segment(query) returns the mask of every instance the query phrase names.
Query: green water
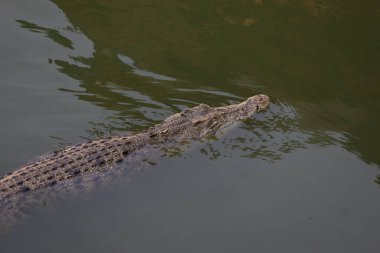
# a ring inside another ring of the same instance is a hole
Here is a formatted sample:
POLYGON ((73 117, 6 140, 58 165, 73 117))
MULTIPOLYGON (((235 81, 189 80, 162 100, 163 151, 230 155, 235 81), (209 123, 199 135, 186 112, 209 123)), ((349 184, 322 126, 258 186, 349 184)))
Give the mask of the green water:
POLYGON ((270 109, 221 134, 217 139, 197 142, 180 154, 157 157, 135 176, 123 176, 99 190, 36 207, 0 240, 0 252, 370 252, 377 252, 380 246, 380 158, 379 154, 380 126, 380 5, 379 1, 276 0, 195 1, 101 0, 88 1, 4 0, 0 4, 0 174, 4 174, 41 155, 66 145, 104 136, 133 133, 149 127, 175 112, 202 103, 217 106, 239 102, 257 93, 269 94, 272 101, 270 109))

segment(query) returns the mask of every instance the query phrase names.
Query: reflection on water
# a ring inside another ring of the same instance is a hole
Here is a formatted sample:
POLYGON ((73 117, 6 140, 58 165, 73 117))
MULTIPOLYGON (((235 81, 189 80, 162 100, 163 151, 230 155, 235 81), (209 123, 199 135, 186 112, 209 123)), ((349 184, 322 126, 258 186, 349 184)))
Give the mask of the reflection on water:
MULTIPOLYGON (((90 57, 72 57, 74 64, 57 58, 54 62, 61 71, 71 77, 81 81, 81 91, 73 91, 79 99, 90 102, 109 110, 115 111, 115 115, 108 127, 120 130, 139 130, 186 106, 207 101, 211 106, 226 102, 225 97, 207 96, 203 93, 190 94, 184 91, 200 85, 211 90, 222 90, 233 96, 245 97, 259 92, 268 93, 274 97, 295 105, 301 114, 301 124, 312 132, 323 128, 329 131, 347 133, 348 141, 357 143, 345 145, 369 162, 379 164, 378 157, 368 143, 378 135, 378 121, 374 119, 379 108, 378 100, 374 94, 378 93, 374 80, 378 80, 378 72, 374 66, 374 57, 366 56, 376 48, 376 33, 367 34, 360 27, 364 21, 349 27, 334 17, 339 14, 342 20, 351 19, 358 22, 354 13, 361 9, 355 2, 342 6, 324 1, 290 1, 257 1, 250 3, 243 1, 226 2, 218 5, 204 4, 196 2, 186 3, 166 2, 153 4, 148 1, 137 4, 129 1, 113 1, 106 5, 101 1, 90 5, 79 0, 74 7, 68 2, 55 1, 75 26, 80 28, 86 36, 94 42, 95 53, 90 57), (242 28, 229 27, 231 20, 242 21, 242 28), (142 102, 138 96, 149 97, 149 103, 142 102), (293 18, 292 11, 297 11, 297 18, 293 18), (243 86, 244 80, 254 81, 243 86), (173 99, 180 103, 174 107, 173 99), (243 26, 253 27, 251 31, 243 26), (139 11, 144 5, 144 12, 139 11), (148 75, 152 80, 146 79, 148 75)), ((53 31, 23 21, 23 27, 34 30, 53 31)), ((378 22, 371 17, 366 17, 368 23, 378 22)), ((228 102, 237 101, 229 98, 228 102)))
MULTIPOLYGON (((12 160, 23 161, 38 152, 91 138, 138 132, 185 108, 204 103, 215 106, 237 103, 257 93, 270 94, 272 103, 268 111, 259 114, 231 129, 225 129, 216 137, 163 149, 157 159, 142 158, 141 162, 147 165, 147 180, 131 180, 142 187, 126 190, 129 175, 117 175, 110 184, 120 181, 114 188, 93 193, 80 200, 69 200, 60 206, 60 201, 33 213, 36 217, 14 233, 32 245, 43 240, 34 230, 43 231, 48 224, 58 237, 50 236, 51 242, 77 226, 81 231, 74 231, 73 235, 85 234, 106 249, 124 250, 126 246, 140 250, 139 242, 150 240, 153 246, 145 245, 148 253, 157 247, 168 252, 193 243, 196 250, 174 250, 178 252, 193 252, 210 247, 216 252, 230 252, 241 246, 243 250, 256 248, 260 241, 251 246, 252 238, 258 238, 266 244, 274 240, 281 242, 276 251, 286 248, 317 249, 321 251, 347 252, 344 248, 356 252, 378 247, 378 215, 377 195, 380 178, 375 174, 380 162, 378 147, 380 123, 378 119, 380 90, 377 84, 380 79, 378 16, 379 4, 375 1, 358 2, 351 0, 340 3, 325 0, 229 1, 140 1, 120 0, 68 1, 54 0, 55 7, 51 8, 52 3, 41 0, 33 4, 49 7, 51 17, 43 18, 16 6, 20 13, 11 17, 14 30, 23 34, 26 46, 11 46, 19 37, 5 36, 0 42, 14 50, 7 55, 11 58, 29 46, 31 57, 19 56, 20 61, 15 63, 0 60, 0 67, 4 68, 0 96, 14 107, 3 109, 3 124, 19 126, 4 133, 13 133, 13 139, 0 135, 5 144, 3 150, 13 155, 12 160), (42 42, 51 42, 41 52, 38 61, 34 61, 34 47, 42 42), (20 118, 32 117, 30 121, 13 121, 13 116, 19 107, 30 109, 18 114, 20 118), (51 147, 40 142, 36 129, 49 136, 51 147), (101 225, 109 224, 109 217, 120 219, 116 228, 101 225), (52 78, 39 81, 36 69, 43 69, 41 76, 52 74, 52 78), (39 100, 47 99, 45 104, 30 103, 29 97, 39 100), (102 213, 90 215, 88 207, 102 213), (203 242, 205 237, 208 241, 198 247, 193 242, 203 242), (226 242, 226 247, 218 248, 220 241, 226 242), (105 230, 111 243, 107 247, 105 230), (129 235, 124 238, 114 239, 121 234, 129 235), (68 115, 84 115, 72 119, 68 115), (90 224, 98 224, 100 232, 90 224), (73 124, 65 128, 62 122, 73 124), (172 247, 160 244, 168 241, 172 247), (96 234, 104 236, 95 241, 96 234), (29 130, 20 134, 20 128, 29 130), (22 87, 16 91, 9 87, 22 87), (20 69, 25 75, 17 75, 20 69), (86 113, 94 113, 88 119, 86 113)), ((74 243, 60 248, 67 251, 67 247, 88 246, 79 236, 74 243)), ((24 246, 16 243, 10 234, 9 249, 25 250, 24 246)))
POLYGON ((124 63, 132 68, 134 73, 140 76, 152 78, 158 80, 173 81, 177 79, 170 77, 166 76, 151 72, 146 70, 140 69, 137 67, 135 65, 134 61, 130 58, 129 57, 122 54, 118 54, 118 58, 124 63))
MULTIPOLYGON (((146 13, 137 11, 142 6, 126 2, 121 3, 113 2, 105 7, 101 1, 94 5, 78 2, 78 6, 86 6, 79 15, 77 9, 64 2, 56 1, 74 25, 66 31, 77 33, 81 31, 94 43, 94 53, 90 56, 71 56, 69 61, 57 58, 52 61, 62 73, 80 81, 80 90, 62 88, 61 90, 73 93, 81 100, 90 102, 113 112, 108 122, 92 122, 93 128, 88 130, 89 136, 98 137, 128 131, 139 131, 186 107, 205 101, 211 105, 216 105, 232 103, 259 92, 267 93, 294 106, 287 106, 281 101, 271 109, 271 116, 262 130, 255 123, 244 127, 256 134, 255 146, 244 147, 243 142, 253 142, 244 138, 230 147, 253 151, 250 157, 257 157, 261 151, 271 159, 309 142, 322 146, 331 143, 338 144, 355 153, 368 162, 379 164, 375 149, 371 143, 378 135, 379 121, 375 120, 380 105, 375 95, 379 89, 373 86, 373 81, 378 75, 369 58, 364 61, 362 49, 354 50, 356 36, 342 48, 340 38, 331 41, 331 34, 341 29, 341 23, 332 17, 333 13, 347 19, 356 11, 354 3, 343 13, 342 6, 313 1, 300 1, 299 5, 291 1, 279 1, 272 3, 257 1, 251 4, 241 1, 233 4, 252 10, 253 18, 230 7, 229 2, 222 5, 204 5, 202 11, 209 13, 200 19, 195 10, 200 7, 198 2, 182 4, 168 3, 175 11, 170 29, 146 17, 146 13), (289 14, 281 12, 292 7, 297 9, 308 8, 309 14, 301 12, 299 19, 291 20, 289 14), (254 26, 254 30, 231 29, 227 24, 239 23, 244 27, 254 26), (366 85, 367 89, 356 89, 360 77, 361 86, 366 85), (267 19, 276 13, 281 15, 271 21, 267 19), (152 26, 152 29, 134 29, 135 26, 144 27, 152 26), (107 23, 98 22, 99 14, 107 23), (353 56, 360 64, 347 59, 353 56), (281 22, 289 23, 286 30, 281 22), (97 24, 96 29, 91 29, 93 22, 97 24), (175 36, 184 32, 189 36, 175 36), (344 136, 337 141, 335 135, 344 136), (267 145, 257 139, 266 140, 267 145), (104 29, 110 32, 104 35, 104 29), (297 110, 298 118, 294 119, 297 110)), ((58 44, 73 50, 74 43, 60 31, 23 20, 17 20, 20 26, 33 32, 43 33, 58 44)), ((145 9, 153 15, 172 11, 146 2, 145 9)), ((369 50, 375 46, 368 38, 364 43, 369 50)))
POLYGON ((54 29, 42 27, 24 20, 16 20, 20 25, 23 28, 30 30, 31 32, 40 33, 46 34, 47 37, 51 39, 58 44, 73 50, 73 45, 71 40, 60 34, 60 32, 54 29))

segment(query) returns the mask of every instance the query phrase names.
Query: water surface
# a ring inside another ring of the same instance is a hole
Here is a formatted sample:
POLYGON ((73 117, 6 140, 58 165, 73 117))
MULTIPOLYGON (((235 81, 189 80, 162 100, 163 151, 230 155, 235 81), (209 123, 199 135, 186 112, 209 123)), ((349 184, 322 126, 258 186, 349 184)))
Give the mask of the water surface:
POLYGON ((231 1, 89 1, 3 0, 0 5, 0 110, 0 174, 4 174, 41 155, 67 145, 115 134, 130 134, 147 128, 180 110, 202 103, 217 106, 239 102, 256 93, 269 94, 273 102, 269 110, 219 134, 217 138, 198 141, 168 152, 165 156, 143 159, 133 168, 125 167, 122 173, 97 190, 75 194, 59 200, 50 199, 25 211, 29 218, 22 218, 0 240, 1 252, 175 252, 376 252, 380 245, 380 186, 378 145, 380 124, 379 19, 380 4, 376 1, 347 1, 340 3, 325 0, 231 1))

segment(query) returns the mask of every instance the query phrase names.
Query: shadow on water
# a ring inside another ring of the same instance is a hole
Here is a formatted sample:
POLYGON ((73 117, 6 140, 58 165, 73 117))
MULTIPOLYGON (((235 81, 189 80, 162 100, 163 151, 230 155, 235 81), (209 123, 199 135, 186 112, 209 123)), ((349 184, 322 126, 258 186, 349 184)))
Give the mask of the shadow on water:
MULTIPOLYGON (((227 1, 220 3, 197 1, 138 1, 112 1, 106 3, 102 1, 77 1, 75 5, 64 1, 54 0, 58 7, 62 10, 73 25, 62 29, 85 34, 93 43, 93 53, 92 57, 72 56, 69 61, 55 58, 51 62, 63 73, 80 82, 78 90, 62 87, 61 91, 73 93, 79 100, 87 101, 114 113, 107 122, 93 122, 94 127, 88 131, 93 137, 129 131, 139 131, 186 107, 205 102, 213 106, 235 102, 255 93, 267 93, 277 100, 263 121, 250 121, 241 128, 247 131, 248 136, 225 140, 227 146, 243 150, 248 157, 262 156, 268 159, 276 159, 296 148, 305 148, 308 144, 324 146, 332 143, 337 144, 356 154, 367 163, 380 164, 376 149, 380 125, 378 114, 380 107, 377 82, 380 78, 378 68, 379 34, 372 30, 380 24, 374 13, 376 3, 360 4, 354 1, 347 2, 343 5, 329 1, 227 1)), ((33 32, 42 33, 60 45, 75 50, 76 42, 63 35, 58 28, 45 27, 18 19, 20 26, 33 32)), ((216 152, 204 150, 202 152, 216 158, 216 152)))

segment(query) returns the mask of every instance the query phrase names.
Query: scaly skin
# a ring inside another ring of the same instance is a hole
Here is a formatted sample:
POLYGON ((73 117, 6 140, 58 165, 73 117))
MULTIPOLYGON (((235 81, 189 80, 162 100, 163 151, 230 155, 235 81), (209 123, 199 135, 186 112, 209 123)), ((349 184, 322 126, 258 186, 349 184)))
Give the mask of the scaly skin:
POLYGON ((50 156, 21 167, 13 172, 10 173, 0 179, 0 200, 20 193, 37 189, 53 185, 60 181, 68 180, 74 177, 101 171, 111 167, 115 164, 120 162, 131 152, 142 149, 148 145, 152 146, 171 141, 177 142, 201 138, 207 135, 213 134, 218 130, 238 120, 242 120, 247 118, 258 111, 266 109, 269 105, 269 97, 261 94, 249 98, 245 101, 239 104, 219 107, 214 108, 204 104, 191 108, 175 114, 169 117, 160 124, 158 124, 146 131, 131 136, 111 137, 104 139, 91 141, 66 148, 50 156))

